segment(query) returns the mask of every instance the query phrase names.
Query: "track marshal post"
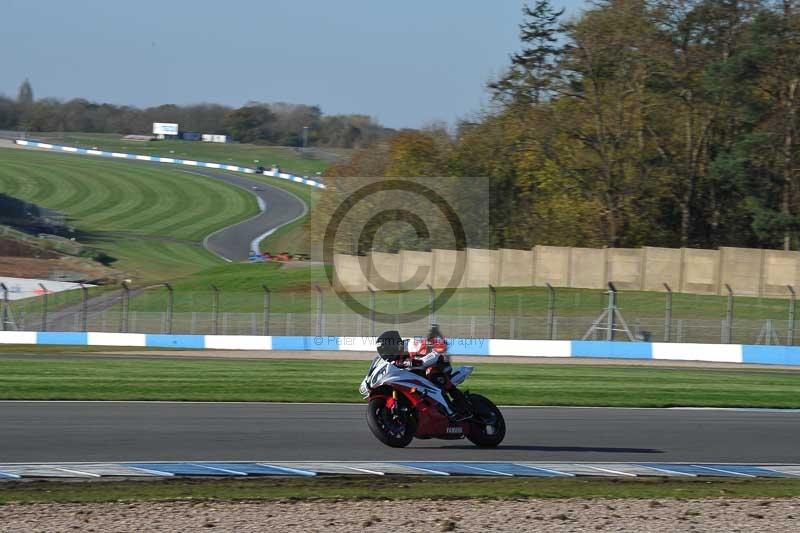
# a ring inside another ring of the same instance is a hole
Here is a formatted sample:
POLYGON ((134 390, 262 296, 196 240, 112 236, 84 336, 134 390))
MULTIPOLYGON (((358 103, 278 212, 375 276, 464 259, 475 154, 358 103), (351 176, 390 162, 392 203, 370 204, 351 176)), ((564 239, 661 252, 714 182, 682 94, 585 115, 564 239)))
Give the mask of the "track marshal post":
POLYGON ((787 285, 787 289, 789 290, 790 294, 789 313, 788 320, 788 324, 787 345, 791 346, 794 345, 795 329, 795 322, 796 300, 796 293, 794 289, 791 285, 787 285))
POLYGON ((174 300, 174 292, 172 286, 168 283, 165 282, 164 285, 168 292, 168 297, 166 319, 166 334, 172 334, 173 328, 173 322, 174 300))

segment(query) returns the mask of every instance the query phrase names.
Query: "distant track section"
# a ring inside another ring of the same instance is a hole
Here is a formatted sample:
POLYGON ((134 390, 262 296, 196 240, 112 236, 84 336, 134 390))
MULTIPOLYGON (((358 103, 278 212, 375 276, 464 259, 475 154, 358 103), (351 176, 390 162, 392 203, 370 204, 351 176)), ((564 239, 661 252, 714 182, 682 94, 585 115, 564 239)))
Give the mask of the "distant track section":
MULTIPOLYGON (((253 174, 257 173, 255 169, 221 163, 207 162, 166 157, 145 155, 80 148, 26 140, 14 140, 16 145, 40 149, 57 151, 76 154, 151 162, 181 165, 253 174)), ((319 188, 326 188, 323 183, 303 177, 287 173, 269 170, 261 172, 261 174, 311 186, 319 188)))
MULTIPOLYGON (((260 213, 250 218, 218 230, 206 236, 203 241, 204 247, 216 255, 227 261, 240 261, 248 259, 250 251, 258 253, 260 242, 279 228, 302 217, 307 213, 308 207, 300 198, 280 188, 234 174, 220 171, 238 172, 246 174, 256 174, 255 170, 240 166, 164 157, 113 152, 49 144, 36 141, 16 140, 18 146, 61 152, 154 163, 163 163, 193 167, 182 171, 225 182, 245 190, 257 197, 260 213)), ((291 174, 266 171, 262 174, 324 189, 324 184, 291 174)))
POLYGON ((208 250, 229 261, 238 261, 247 259, 251 251, 258 253, 258 246, 261 240, 279 228, 304 216, 308 209, 305 203, 295 195, 277 187, 251 180, 241 176, 212 172, 198 169, 189 172, 216 179, 249 190, 257 197, 261 211, 258 215, 215 232, 205 238, 204 245, 208 250))

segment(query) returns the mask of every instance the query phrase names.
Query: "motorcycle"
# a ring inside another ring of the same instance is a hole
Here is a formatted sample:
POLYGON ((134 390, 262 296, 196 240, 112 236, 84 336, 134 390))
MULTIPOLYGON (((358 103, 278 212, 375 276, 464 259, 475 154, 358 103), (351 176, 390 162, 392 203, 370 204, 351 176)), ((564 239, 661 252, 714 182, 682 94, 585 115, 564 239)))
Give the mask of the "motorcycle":
MULTIPOLYGON (((378 355, 372 362, 359 390, 368 403, 366 419, 368 426, 377 439, 388 446, 401 448, 407 446, 415 437, 421 439, 445 439, 449 440, 466 438, 479 448, 496 448, 504 440, 506 429, 504 418, 498 407, 486 397, 465 391, 464 396, 468 413, 462 420, 453 421, 453 411, 443 390, 424 376, 396 365, 396 358, 378 355)), ((470 365, 453 369, 449 379, 454 387, 463 383, 474 370, 470 365)))

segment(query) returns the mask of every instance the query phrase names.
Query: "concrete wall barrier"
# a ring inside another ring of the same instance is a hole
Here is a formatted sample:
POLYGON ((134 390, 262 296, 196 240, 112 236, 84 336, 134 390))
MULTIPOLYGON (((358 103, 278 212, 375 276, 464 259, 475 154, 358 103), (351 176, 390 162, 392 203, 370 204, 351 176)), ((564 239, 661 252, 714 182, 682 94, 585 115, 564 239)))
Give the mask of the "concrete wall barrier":
MULTIPOLYGON (((449 338, 449 352, 455 355, 530 357, 563 357, 690 361, 800 366, 800 346, 773 346, 632 342, 521 340, 469 338, 449 338)), ((348 351, 375 352, 375 337, 297 336, 194 335, 141 334, 136 333, 0 331, 0 344, 90 345, 95 346, 116 346, 235 350, 348 351)))
POLYGON ((436 250, 393 253, 374 252, 358 258, 343 254, 334 255, 334 263, 338 285, 352 291, 364 291, 369 285, 380 289, 401 288, 405 290, 424 289, 428 283, 437 289, 452 288, 484 288, 489 284, 501 287, 543 286, 548 283, 555 287, 606 289, 608 281, 623 290, 665 291, 665 283, 675 292, 711 295, 727 295, 726 283, 737 296, 789 298, 788 286, 794 286, 800 294, 800 252, 792 252, 724 247, 718 250, 676 249, 649 247, 638 249, 599 249, 546 246, 536 246, 531 250, 500 249, 496 250, 469 248, 463 251, 436 250), (458 259, 464 261, 461 275, 453 276, 458 259))

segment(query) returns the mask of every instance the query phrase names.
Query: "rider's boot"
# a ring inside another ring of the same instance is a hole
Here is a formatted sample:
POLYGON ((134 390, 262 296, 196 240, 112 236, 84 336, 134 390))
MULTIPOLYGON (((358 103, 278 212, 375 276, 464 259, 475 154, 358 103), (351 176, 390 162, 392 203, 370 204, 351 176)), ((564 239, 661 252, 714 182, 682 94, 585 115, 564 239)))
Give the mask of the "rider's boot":
POLYGON ((452 399, 451 403, 454 413, 449 417, 452 422, 456 422, 464 420, 472 416, 469 406, 464 393, 452 385, 447 392, 452 399))

